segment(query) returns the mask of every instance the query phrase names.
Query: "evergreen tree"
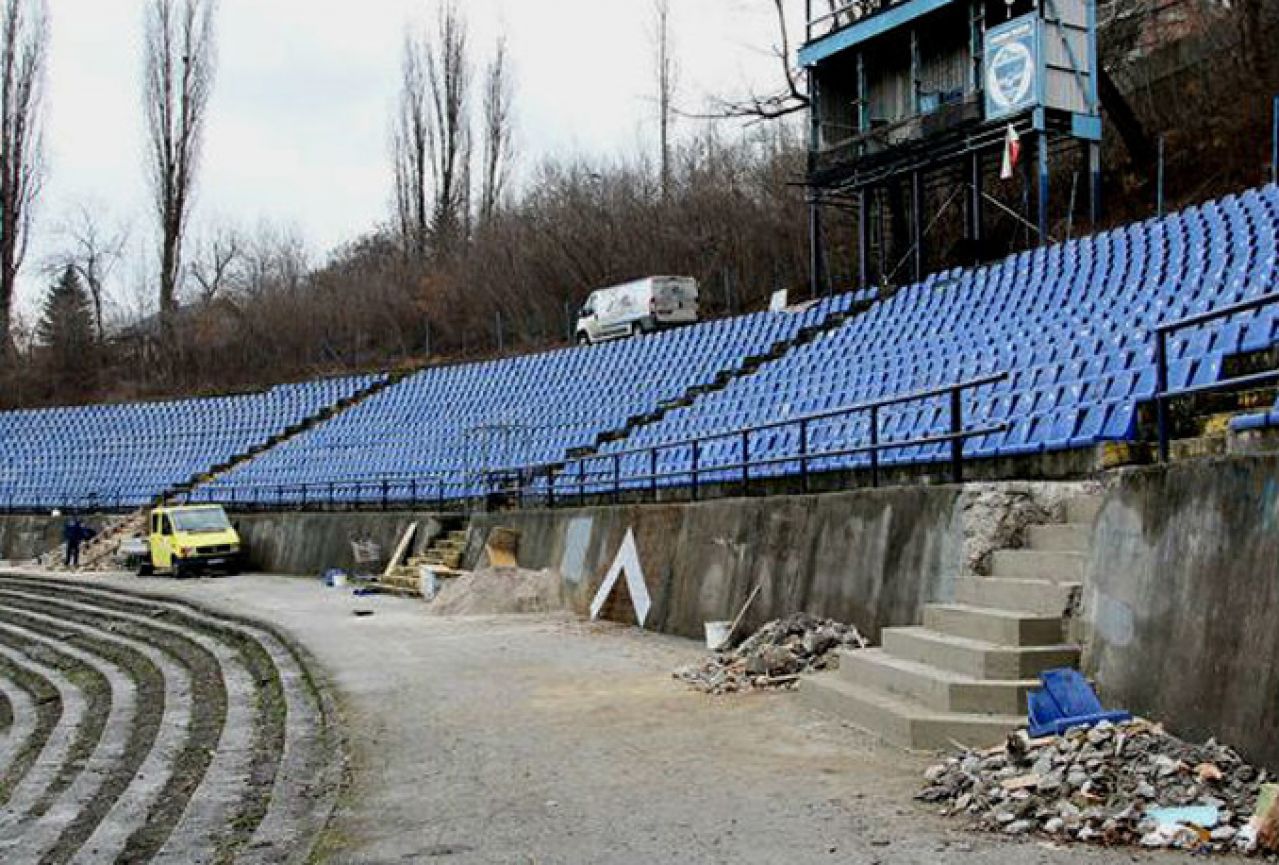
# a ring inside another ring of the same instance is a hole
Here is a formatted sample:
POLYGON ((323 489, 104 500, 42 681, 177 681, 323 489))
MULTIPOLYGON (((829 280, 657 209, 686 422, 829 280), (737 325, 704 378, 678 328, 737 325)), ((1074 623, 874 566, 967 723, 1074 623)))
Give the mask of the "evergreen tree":
POLYGON ((75 268, 67 267, 47 295, 36 333, 39 347, 47 364, 50 376, 72 387, 87 385, 93 370, 95 341, 93 312, 89 297, 75 268))

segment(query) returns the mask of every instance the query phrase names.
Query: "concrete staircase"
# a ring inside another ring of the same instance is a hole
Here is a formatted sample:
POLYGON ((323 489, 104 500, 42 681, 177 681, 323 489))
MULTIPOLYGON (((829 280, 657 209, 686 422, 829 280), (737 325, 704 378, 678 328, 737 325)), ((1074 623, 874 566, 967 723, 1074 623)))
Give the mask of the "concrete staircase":
POLYGON ((1067 623, 1082 588, 1092 528, 1101 500, 1083 497, 1068 502, 1065 523, 1029 527, 1025 548, 996 551, 991 575, 959 578, 955 603, 928 605, 922 626, 884 630, 881 649, 842 652, 839 672, 804 678, 799 694, 808 706, 842 717, 900 747, 933 751, 954 746, 985 747, 1002 741, 1008 732, 1025 724, 1026 694, 1043 670, 1078 665, 1080 649, 1066 642, 1067 623))

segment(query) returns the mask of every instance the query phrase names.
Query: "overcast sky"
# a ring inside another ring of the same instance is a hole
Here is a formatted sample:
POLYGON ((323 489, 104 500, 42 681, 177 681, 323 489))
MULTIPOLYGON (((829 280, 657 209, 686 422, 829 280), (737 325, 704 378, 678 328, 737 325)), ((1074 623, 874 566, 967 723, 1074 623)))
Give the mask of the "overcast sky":
MULTIPOLYGON (((220 0, 219 67, 197 203, 197 222, 228 221, 250 228, 266 221, 296 230, 316 258, 386 218, 389 184, 387 149, 388 114, 394 102, 404 26, 433 19, 434 0, 220 0)), ((462 0, 476 52, 488 52, 499 30, 506 32, 517 75, 518 146, 523 164, 556 154, 614 155, 653 145, 652 0, 462 0)), ((30 311, 45 283, 38 266, 56 246, 58 225, 70 208, 85 202, 110 218, 130 221, 137 242, 150 238, 142 156, 142 123, 139 105, 140 35, 144 0, 50 0, 53 27, 47 133, 49 172, 25 279, 25 305, 30 311)), ((770 50, 777 39, 769 0, 672 0, 682 104, 696 110, 710 96, 770 89, 778 73, 770 50)))

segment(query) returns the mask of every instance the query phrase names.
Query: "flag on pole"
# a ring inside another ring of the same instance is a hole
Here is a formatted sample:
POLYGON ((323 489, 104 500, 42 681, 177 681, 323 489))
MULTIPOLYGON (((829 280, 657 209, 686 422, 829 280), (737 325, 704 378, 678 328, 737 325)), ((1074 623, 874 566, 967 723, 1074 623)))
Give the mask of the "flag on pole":
POLYGON ((1000 176, 1002 180, 1009 180, 1013 178, 1015 170, 1019 162, 1021 153, 1021 139, 1013 125, 1009 123, 1006 136, 1002 167, 1000 176))

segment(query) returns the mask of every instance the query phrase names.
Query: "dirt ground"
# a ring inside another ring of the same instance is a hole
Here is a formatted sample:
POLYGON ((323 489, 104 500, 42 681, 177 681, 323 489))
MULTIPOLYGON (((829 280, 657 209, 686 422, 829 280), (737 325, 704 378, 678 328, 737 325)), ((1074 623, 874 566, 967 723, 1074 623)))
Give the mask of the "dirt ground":
MULTIPOLYGON (((672 668, 700 657, 702 648, 693 642, 555 615, 469 618, 428 617, 421 602, 387 597, 358 598, 310 580, 250 576, 182 583, 102 577, 112 585, 164 592, 270 621, 311 651, 341 705, 351 758, 348 785, 315 860, 326 863, 456 862, 531 865, 610 863, 1119 863, 1147 857, 1130 851, 1063 848, 970 834, 911 800, 928 759, 881 746, 865 734, 803 709, 790 694, 759 694, 712 698, 692 692, 669 676, 672 668)), ((1159 854, 1163 861, 1184 861, 1175 854, 1159 854)))

